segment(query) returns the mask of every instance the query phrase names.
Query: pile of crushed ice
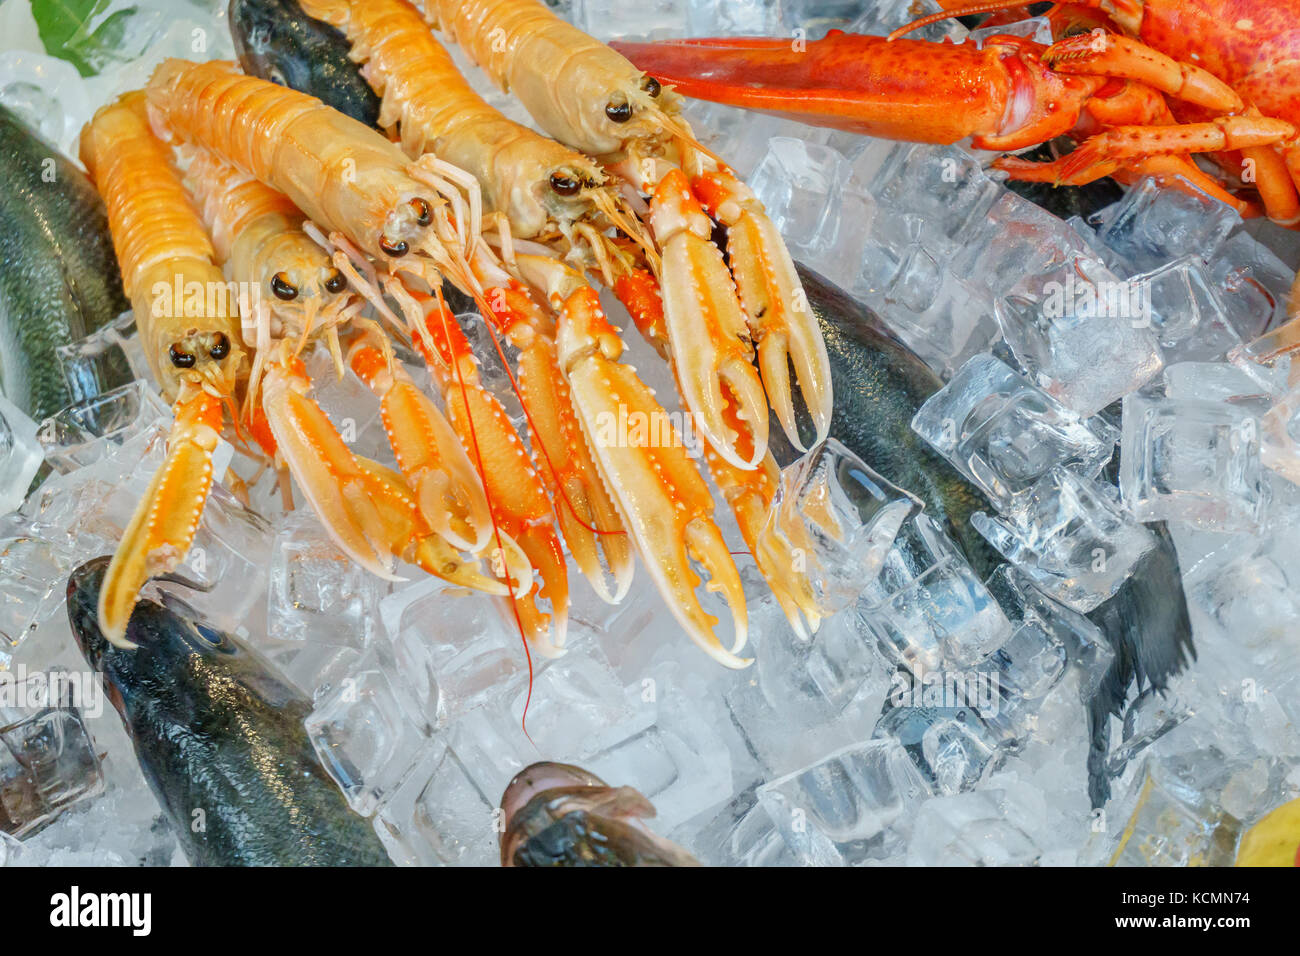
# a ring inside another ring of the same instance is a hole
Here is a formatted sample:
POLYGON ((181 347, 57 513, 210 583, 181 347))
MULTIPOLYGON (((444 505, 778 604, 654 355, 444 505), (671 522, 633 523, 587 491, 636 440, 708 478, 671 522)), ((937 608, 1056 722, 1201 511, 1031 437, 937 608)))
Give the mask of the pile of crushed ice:
MULTIPOLYGON (((736 673, 715 666, 682 635, 642 572, 621 606, 603 605, 575 572, 567 655, 538 662, 524 736, 528 671, 517 634, 495 603, 421 575, 395 586, 368 576, 341 556, 310 511, 283 512, 269 475, 251 486, 252 510, 216 486, 185 574, 212 587, 192 603, 264 654, 315 700, 308 731, 331 774, 401 863, 490 864, 497 859, 497 802, 509 778, 535 759, 566 760, 645 794, 659 811, 654 827, 712 865, 1224 863, 1241 828, 1299 791, 1300 609, 1296 595, 1300 516, 1300 391, 1289 388, 1289 362, 1259 363, 1247 345, 1278 320, 1293 271, 1221 204, 1143 183, 1089 221, 1061 221, 1007 189, 966 150, 881 142, 697 102, 688 108, 694 127, 753 184, 799 258, 872 307, 948 383, 913 420, 914 429, 989 497, 974 524, 1008 562, 982 582, 937 524, 908 507, 891 548, 825 592, 828 617, 809 641, 794 634, 746 556, 753 667, 736 673), (1164 693, 1133 690, 1103 762, 1114 795, 1102 811, 1089 806, 1085 710, 1115 654, 1085 614, 1112 595, 1154 543, 1150 521, 1165 521, 1174 535, 1195 630, 1196 658, 1164 693), (932 678, 960 674, 959 701, 932 678), (1118 489, 1102 474, 1118 453, 1118 489)), ((0 520, 0 662, 15 678, 86 668, 69 634, 62 593, 71 568, 112 549, 160 457, 171 414, 146 380, 34 423, 0 405, 0 505, 22 507, 0 520), (23 492, 42 459, 51 474, 24 502, 23 492)), ((0 830, 0 854, 28 862, 181 863, 115 714, 0 711, 0 830)), ((876 34, 905 20, 911 4, 575 0, 572 16, 596 34, 763 32, 842 25, 876 34)), ((374 396, 352 377, 335 382, 325 356, 314 357, 319 400, 358 452, 389 459, 374 396)), ((840 466, 849 452, 832 442, 786 472, 783 520, 796 520, 802 495, 828 493, 850 538, 862 523, 840 466)), ((72 376, 116 350, 143 368, 129 318, 60 356, 72 376)), ((673 394, 668 370, 630 336, 633 361, 664 400, 673 394)), ((735 524, 718 509, 728 540, 743 551, 735 524)), ((965 36, 951 23, 932 26, 930 36, 965 36)))

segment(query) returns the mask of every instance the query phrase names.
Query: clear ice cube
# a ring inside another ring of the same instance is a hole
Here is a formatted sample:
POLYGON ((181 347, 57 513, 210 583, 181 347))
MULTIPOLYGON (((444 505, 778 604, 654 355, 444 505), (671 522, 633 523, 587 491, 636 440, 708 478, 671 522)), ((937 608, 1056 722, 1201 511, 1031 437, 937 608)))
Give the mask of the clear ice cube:
POLYGON ((356 812, 368 817, 401 784, 430 742, 432 728, 422 715, 414 695, 395 665, 392 656, 376 645, 364 655, 353 672, 328 694, 320 697, 304 725, 322 763, 356 812))
POLYGON ((272 554, 268 600, 268 632, 275 639, 357 646, 367 645, 380 629, 378 606, 388 587, 385 583, 356 564, 335 545, 316 515, 307 508, 288 513, 278 522, 272 554))
POLYGON ((885 658, 912 668, 936 670, 944 666, 961 666, 977 662, 1005 641, 1011 632, 1010 622, 952 541, 935 521, 922 512, 906 523, 882 565, 880 576, 863 591, 856 608, 861 628, 875 637, 885 658))
POLYGON ((19 837, 34 833, 51 822, 67 808, 81 801, 91 799, 103 791, 104 781, 95 745, 77 708, 51 706, 13 722, 0 714, 0 769, 0 831, 19 837))
POLYGON ((763 785, 758 791, 759 801, 793 853, 803 865, 830 866, 850 865, 881 858, 890 841, 887 830, 930 792, 925 781, 896 739, 882 738, 859 743, 829 755, 813 765, 763 785))
POLYGON ((1088 477, 1096 477, 1110 458, 1119 433, 1097 416, 1084 420, 1043 391, 1024 380, 1014 370, 991 355, 985 354, 971 358, 941 390, 930 397, 914 416, 911 427, 987 495, 999 510, 1008 510, 1052 467, 1061 465, 1088 477))
POLYGON ((0 394, 0 514, 11 512, 20 507, 43 460, 43 450, 37 439, 37 424, 0 394))
POLYGON ((973 525, 1007 559, 1021 568, 1037 585, 1054 598, 1081 613, 1089 612, 1115 594, 1146 552, 1155 547, 1154 535, 1120 507, 1101 484, 1058 467, 1041 478, 1020 507, 1007 516, 992 517, 980 511, 971 516, 973 525))
POLYGON ((1228 403, 1187 399, 1175 401, 1133 394, 1124 398, 1124 423, 1121 456, 1120 486, 1126 506, 1142 521, 1167 520, 1185 521, 1201 528, 1228 531, 1257 529, 1269 499, 1261 467, 1260 422, 1251 409, 1228 403))
POLYGON ((1017 287, 997 302, 996 315, 1004 338, 1019 365, 1032 375, 1042 388, 1082 416, 1091 416, 1124 395, 1144 385, 1159 373, 1164 363, 1149 318, 1136 295, 1142 287, 1120 280, 1089 257, 1072 254, 1046 272, 1017 280, 1017 287))
POLYGON ((1170 188, 1147 177, 1129 190, 1122 199, 1099 214, 1102 223, 1098 231, 1099 237, 1130 269, 1130 275, 1159 268, 1169 261, 1184 256, 1194 256, 1210 261, 1231 230, 1242 221, 1240 216, 1229 206, 1190 187, 1170 188))
POLYGON ((1185 361, 1206 361, 1219 358, 1242 342, 1199 256, 1188 256, 1129 280, 1140 287, 1139 294, 1146 305, 1166 363, 1185 361))
POLYGON ((759 547, 770 552, 776 562, 787 563, 805 573, 818 610, 825 618, 853 603, 874 578, 904 523, 922 508, 917 498, 887 481, 833 437, 782 470, 780 484, 761 535, 759 547))
POLYGON ((1031 866, 1038 865, 1042 852, 1029 834, 1018 825, 1022 809, 1006 799, 1005 791, 994 789, 935 798, 925 802, 917 812, 914 834, 908 850, 908 864, 915 866, 1031 866))

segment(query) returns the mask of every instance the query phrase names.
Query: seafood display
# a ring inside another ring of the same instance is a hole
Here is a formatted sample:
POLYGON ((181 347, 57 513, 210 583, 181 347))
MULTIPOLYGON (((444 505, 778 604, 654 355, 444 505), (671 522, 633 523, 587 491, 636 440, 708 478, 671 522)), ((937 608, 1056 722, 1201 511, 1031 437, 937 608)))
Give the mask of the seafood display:
POLYGON ((612 0, 231 0, 211 9, 159 0, 112 0, 130 27, 51 34, 49 0, 31 1, 34 44, 0 86, 0 136, 11 181, 0 266, 0 733, 26 804, 6 810, 0 862, 316 866, 1297 865, 1299 390, 1292 360, 1300 185, 1287 53, 1296 38, 1287 6, 1166 2, 1025 5, 934 0, 635 4, 612 0), (32 681, 61 693, 21 704, 32 681))

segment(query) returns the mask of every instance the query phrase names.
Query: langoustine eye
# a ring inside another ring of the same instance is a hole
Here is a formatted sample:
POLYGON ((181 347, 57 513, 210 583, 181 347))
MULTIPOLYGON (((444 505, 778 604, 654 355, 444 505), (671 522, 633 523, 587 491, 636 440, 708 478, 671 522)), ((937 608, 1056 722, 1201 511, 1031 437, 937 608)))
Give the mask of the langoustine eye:
POLYGON ((192 368, 196 362, 196 358, 194 354, 187 352, 173 344, 169 348, 169 358, 174 367, 185 369, 192 368))
POLYGON ((347 286, 347 279, 339 270, 334 269, 324 282, 324 288, 331 293, 338 293, 343 291, 347 286))
POLYGON ((290 301, 297 297, 299 291, 287 278, 284 273, 277 273, 272 277, 270 285, 273 292, 277 298, 286 301, 290 301))

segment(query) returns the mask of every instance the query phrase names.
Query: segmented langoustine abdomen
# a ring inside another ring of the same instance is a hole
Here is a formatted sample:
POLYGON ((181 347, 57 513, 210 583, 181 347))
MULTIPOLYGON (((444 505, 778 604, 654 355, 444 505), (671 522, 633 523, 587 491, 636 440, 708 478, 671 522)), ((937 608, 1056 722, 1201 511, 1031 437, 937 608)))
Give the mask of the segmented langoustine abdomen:
POLYGON ((657 110, 673 108, 676 98, 664 91, 661 99, 658 87, 648 84, 641 71, 620 54, 555 15, 545 4, 532 0, 415 0, 427 19, 449 34, 501 88, 512 91, 543 130, 564 144, 597 157, 622 151, 632 139, 667 140, 667 135, 653 115, 657 110))
POLYGON ((80 156, 106 203, 110 228, 127 295, 131 301, 145 355, 166 397, 176 399, 182 380, 205 380, 229 395, 244 369, 244 356, 240 348, 237 303, 214 260, 214 249, 172 163, 171 151, 151 131, 143 94, 135 91, 100 109, 82 133, 80 156))
POLYGON ((408 216, 410 200, 438 201, 405 173, 407 160, 400 148, 361 123, 304 94, 238 72, 234 64, 218 61, 196 64, 174 59, 162 62, 148 85, 149 104, 163 124, 181 139, 207 147, 228 162, 287 195, 309 218, 329 229, 347 233, 373 256, 383 256, 382 239, 399 240, 418 225, 408 216))
POLYGON ((214 260, 214 249, 171 164, 171 155, 166 145, 154 137, 149 128, 142 95, 135 92, 101 109, 83 131, 80 155, 108 208, 113 238, 127 296, 135 301, 141 281, 157 264, 173 259, 214 260))
POLYGON ((544 232, 559 205, 567 219, 578 219, 594 210, 590 201, 579 197, 564 202, 551 188, 553 174, 572 181, 574 190, 604 182, 606 177, 592 160, 501 115, 471 88, 444 47, 435 39, 418 12, 403 0, 303 0, 304 11, 341 29, 352 44, 352 58, 365 63, 365 77, 383 98, 379 124, 389 127, 399 123, 403 147, 413 159, 431 150, 440 158, 473 174, 480 182, 486 207, 506 213, 516 237, 533 238, 544 232))
POLYGON ((300 294, 313 295, 335 292, 325 286, 331 274, 342 284, 342 277, 332 265, 329 254, 303 231, 304 215, 287 196, 249 176, 202 147, 187 147, 183 153, 191 160, 186 172, 186 184, 198 201, 216 247, 218 257, 233 280, 259 283, 272 308, 279 302, 297 299, 300 294))

